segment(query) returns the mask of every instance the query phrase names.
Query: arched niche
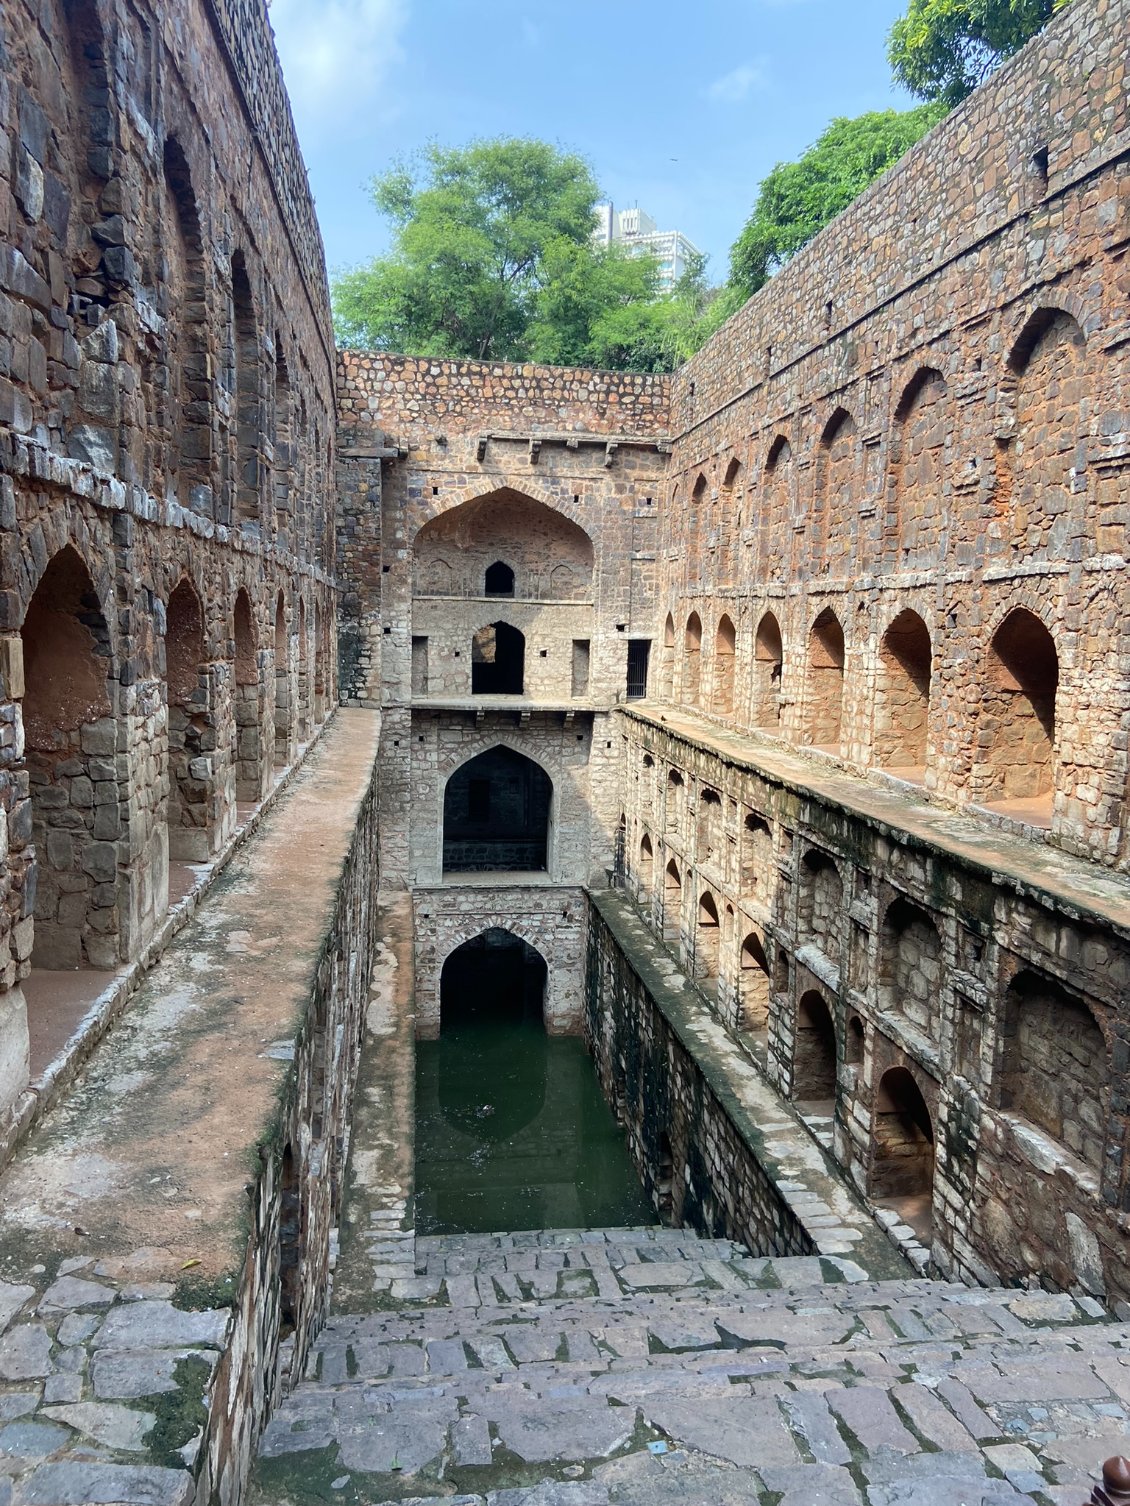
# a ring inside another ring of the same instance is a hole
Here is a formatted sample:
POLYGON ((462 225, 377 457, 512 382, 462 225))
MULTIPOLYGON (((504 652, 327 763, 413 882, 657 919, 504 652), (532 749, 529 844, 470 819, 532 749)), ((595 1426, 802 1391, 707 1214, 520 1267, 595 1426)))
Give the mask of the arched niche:
POLYGON ((462 764, 448 779, 444 795, 443 818, 443 873, 474 872, 534 872, 547 870, 549 863, 553 790, 549 776, 536 762, 506 745, 499 745, 462 764))
POLYGON ((824 608, 814 621, 809 638, 808 670, 809 680, 807 741, 812 745, 838 754, 841 742, 845 657, 845 641, 842 625, 831 608, 824 608))
POLYGON ((780 724, 783 656, 783 645, 780 624, 775 614, 769 610, 761 617, 756 631, 754 653, 753 719, 755 727, 776 732, 780 724))
POLYGON ((701 686, 702 632, 702 622, 697 612, 692 612, 688 618, 684 632, 683 675, 682 689, 684 702, 692 706, 699 705, 701 686))
POLYGON ((719 620, 716 631, 714 653, 712 709, 716 715, 728 715, 733 711, 734 703, 735 660, 736 650, 736 628, 730 616, 724 613, 719 620))
POLYGON ((797 1101, 824 1110, 834 1102, 836 1091, 837 1062, 836 1035, 831 1010, 827 1002, 817 990, 809 990, 802 995, 797 1009, 793 1064, 793 1098, 797 1101))
POLYGON ((930 634, 923 619, 913 610, 907 609, 899 613, 887 628, 880 643, 878 680, 876 698, 874 744, 876 761, 880 766, 898 771, 905 777, 919 781, 924 778, 927 755, 932 658, 930 634))
POLYGON ((1059 661, 1053 637, 1041 620, 1031 611, 1020 607, 1009 613, 994 634, 988 652, 987 672, 979 703, 978 717, 985 748, 981 798, 994 803, 1016 803, 1018 815, 1036 822, 1049 820, 1055 779, 1056 700, 1059 680, 1059 661))
POLYGON ((21 631, 25 683, 22 707, 25 753, 31 798, 32 836, 37 858, 32 966, 55 970, 114 967, 118 963, 121 924, 117 843, 122 836, 115 768, 118 727, 113 713, 112 652, 107 621, 87 566, 77 551, 68 545, 50 560, 28 605, 21 631), (113 798, 101 798, 110 786, 113 798))
POLYGON ((592 602, 594 555, 592 540, 583 528, 547 504, 514 488, 504 487, 463 503, 431 519, 418 530, 412 545, 416 594, 459 594, 459 581, 445 572, 447 590, 436 589, 437 569, 457 559, 462 576, 462 593, 472 596, 514 595, 516 599, 592 602), (493 590, 490 583, 502 580, 501 571, 487 578, 488 571, 497 571, 499 566, 512 572, 511 591, 493 590))
POLYGON ((247 590, 241 587, 236 596, 233 614, 234 673, 233 704, 235 735, 236 796, 240 802, 255 803, 261 798, 265 787, 265 761, 262 736, 262 697, 258 656, 258 646, 253 607, 247 590))
POLYGON ((903 1221, 912 1227, 921 1239, 928 1242, 932 1229, 932 1198, 935 1157, 935 1141, 932 1117, 920 1087, 909 1069, 898 1065, 885 1071, 876 1090, 870 1172, 868 1182, 870 1196, 876 1201, 898 1212, 903 1221))

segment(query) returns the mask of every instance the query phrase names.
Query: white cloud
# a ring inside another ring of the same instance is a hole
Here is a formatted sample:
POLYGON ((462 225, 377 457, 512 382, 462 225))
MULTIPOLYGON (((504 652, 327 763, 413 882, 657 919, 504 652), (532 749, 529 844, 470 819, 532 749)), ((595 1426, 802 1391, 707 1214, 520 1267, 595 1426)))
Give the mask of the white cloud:
POLYGON ((335 134, 354 136, 370 128, 374 116, 388 115, 387 84, 405 59, 401 39, 407 20, 407 0, 272 0, 270 15, 300 138, 308 143, 335 134))
POLYGON ((714 80, 706 89, 706 96, 709 100, 725 103, 738 103, 747 98, 750 94, 763 88, 766 81, 765 71, 761 63, 745 63, 714 80))

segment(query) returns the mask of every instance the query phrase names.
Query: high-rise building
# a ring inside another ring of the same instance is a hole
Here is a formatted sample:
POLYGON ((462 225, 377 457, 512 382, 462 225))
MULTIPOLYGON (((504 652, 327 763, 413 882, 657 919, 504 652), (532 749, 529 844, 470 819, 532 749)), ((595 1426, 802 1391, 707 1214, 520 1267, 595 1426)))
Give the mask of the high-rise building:
POLYGON ((598 225, 593 238, 601 245, 622 244, 634 251, 648 251, 659 261, 660 285, 666 290, 671 288, 687 270, 692 259, 702 254, 680 230, 659 230, 654 219, 638 206, 617 211, 611 203, 597 205, 598 225))

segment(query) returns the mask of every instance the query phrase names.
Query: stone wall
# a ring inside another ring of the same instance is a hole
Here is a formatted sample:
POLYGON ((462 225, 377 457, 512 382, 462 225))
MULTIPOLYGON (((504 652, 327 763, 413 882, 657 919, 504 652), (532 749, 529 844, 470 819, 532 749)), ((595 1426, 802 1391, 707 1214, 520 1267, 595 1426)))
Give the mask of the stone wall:
POLYGON ((0 22, 0 129, 0 488, 0 797, 7 823, 0 942, 0 1116, 28 1081, 27 1017, 21 983, 32 967, 109 969, 138 957, 167 907, 169 864, 214 858, 234 827, 236 801, 255 803, 337 700, 330 637, 336 612, 332 582, 333 350, 320 245, 262 5, 137 7, 100 0, 7 7, 0 22))
POLYGON ((506 930, 535 949, 548 966, 543 1018, 549 1034, 581 1034, 583 1014, 582 985, 585 902, 583 889, 560 886, 533 886, 496 880, 488 884, 462 883, 441 888, 419 886, 414 889, 415 929, 415 992, 417 1037, 435 1039, 440 1034, 441 979, 444 962, 460 946, 489 929, 506 930))
MULTIPOLYGON (((1098 887, 1092 866, 1067 856, 1033 865, 1031 844, 1018 837, 988 841, 982 828, 898 796, 869 790, 848 776, 816 775, 803 758, 747 747, 674 714, 623 710, 614 718, 624 729, 625 879, 654 935, 663 937, 717 1014, 782 1093, 831 1129, 830 1143, 857 1188, 883 1211, 895 1197, 922 1195, 937 1267, 975 1281, 1040 1277, 1123 1304, 1130 1301, 1126 1240, 1130 1200, 1125 1149, 1130 1125, 1122 1083, 1130 1042, 1124 980, 1130 975, 1130 885, 1110 879, 1098 887), (717 796, 719 817, 707 826, 700 811, 717 796)), ((601 995, 615 1016, 611 985, 601 995)))
POLYGON ((775 277, 672 379, 672 458, 662 517, 660 611, 668 614, 666 680, 672 699, 879 778, 913 782, 944 804, 985 809, 988 821, 1116 867, 1127 864, 1126 753, 1121 728, 1130 708, 1124 639, 1130 448, 1126 255, 1129 239, 1126 7, 1124 0, 1069 7, 775 277))
POLYGON ((656 998, 658 980, 651 977, 645 961, 629 957, 597 905, 588 907, 585 973, 585 1035, 606 1099, 624 1130, 630 1152, 646 1192, 663 1221, 714 1237, 734 1238, 756 1255, 804 1255, 813 1253, 816 1245, 713 1086, 696 1054, 689 1049, 656 998))

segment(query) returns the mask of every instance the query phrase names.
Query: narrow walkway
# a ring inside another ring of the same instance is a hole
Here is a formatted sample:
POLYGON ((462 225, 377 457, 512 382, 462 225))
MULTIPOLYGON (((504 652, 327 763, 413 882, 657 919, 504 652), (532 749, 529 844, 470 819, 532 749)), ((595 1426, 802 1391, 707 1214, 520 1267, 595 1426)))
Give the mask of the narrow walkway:
POLYGON ((191 1499, 190 1468, 201 1440, 192 1438, 199 1400, 231 1332, 229 1303, 241 1280, 248 1235, 247 1183, 257 1147, 270 1132, 293 1049, 296 1024, 304 1014, 377 748, 379 718, 374 712, 340 712, 252 840, 239 849, 208 897, 147 978, 69 1095, 21 1147, 0 1181, 0 1502, 73 1505, 93 1501, 177 1503, 191 1499))
POLYGON ((590 901, 612 931, 624 955, 701 1072, 707 1084, 778 1189, 783 1203, 809 1234, 819 1255, 848 1257, 875 1279, 912 1274, 894 1244, 901 1242, 923 1269, 927 1258, 911 1228, 890 1240, 793 1108, 772 1087, 703 1000, 701 995, 664 946, 657 941, 631 903, 620 892, 592 891, 590 901))

